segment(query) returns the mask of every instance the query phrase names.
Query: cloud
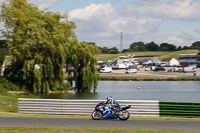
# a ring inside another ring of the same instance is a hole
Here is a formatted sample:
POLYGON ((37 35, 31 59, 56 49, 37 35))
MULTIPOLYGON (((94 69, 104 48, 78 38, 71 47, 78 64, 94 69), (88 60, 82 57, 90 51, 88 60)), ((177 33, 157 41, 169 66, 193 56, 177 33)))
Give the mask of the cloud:
MULTIPOLYGON (((114 8, 111 4, 107 3, 103 4, 96 4, 94 3, 89 5, 84 8, 73 10, 68 13, 69 19, 76 22, 77 28, 76 32, 80 40, 100 42, 99 45, 107 46, 110 47, 118 45, 120 40, 120 32, 124 32, 124 44, 126 48, 130 43, 128 42, 141 41, 147 42, 150 41, 154 41, 158 43, 166 42, 178 45, 187 45, 193 41, 193 40, 197 40, 200 36, 193 31, 195 27, 200 20, 200 16, 199 12, 200 2, 199 0, 139 0, 134 0, 124 7, 120 8, 114 8), (180 28, 182 27, 177 25, 180 24, 185 26, 185 28, 180 28), (162 27, 160 31, 161 25, 162 27)), ((200 29, 195 29, 197 33, 200 29)))
POLYGON ((136 3, 137 2, 134 2, 128 6, 127 7, 125 11, 125 13, 131 14, 133 13, 139 16, 148 16, 165 19, 170 19, 195 20, 200 20, 200 16, 199 12, 200 2, 199 0, 143 0, 136 3))
POLYGON ((106 36, 106 34, 104 35, 101 33, 103 32, 107 33, 107 35, 109 34, 110 26, 109 26, 111 21, 115 18, 115 14, 116 15, 114 10, 111 6, 110 4, 94 4, 94 3, 84 8, 70 11, 68 15, 70 20, 72 20, 76 22, 77 27, 77 31, 78 31, 84 34, 85 33, 93 33, 94 36, 95 34, 100 37, 102 36, 102 37, 106 36))
POLYGON ((84 8, 80 9, 76 9, 69 12, 69 18, 73 19, 76 18, 84 20, 88 20, 92 18, 90 17, 96 16, 103 17, 105 14, 105 16, 110 15, 114 13, 115 13, 115 11, 109 3, 103 4, 97 4, 93 3, 88 6, 84 8))
POLYGON ((0 3, 2 3, 6 0, 0 0, 0 3))
MULTIPOLYGON (((33 4, 37 6, 38 6, 39 9, 42 9, 49 8, 61 0, 28 0, 28 2, 33 4)), ((6 1, 7 0, 0 0, 0 3, 2 3, 6 1)))
POLYGON ((58 2, 60 1, 58 0, 29 0, 29 2, 37 6, 38 6, 39 9, 42 9, 49 8, 58 2))
POLYGON ((104 45, 105 47, 105 42, 109 42, 110 43, 109 47, 116 46, 116 38, 118 42, 119 40, 120 35, 119 37, 120 32, 124 32, 124 34, 135 35, 147 34, 153 32, 157 30, 158 25, 160 25, 161 21, 154 19, 146 19, 140 18, 133 16, 131 17, 124 15, 121 14, 121 11, 114 8, 109 3, 101 4, 97 4, 93 3, 88 6, 84 8, 80 9, 73 10, 68 13, 69 19, 75 22, 77 26, 77 30, 76 31, 78 36, 80 40, 92 41, 95 40, 99 41, 103 39, 105 39, 104 41, 104 45))
MULTIPOLYGON (((129 2, 126 6, 115 8, 109 3, 97 4, 93 3, 83 8, 71 10, 69 13, 66 13, 70 20, 74 21, 78 28, 75 31, 80 41, 89 41, 95 42, 100 46, 106 46, 108 47, 119 46, 120 42, 120 32, 123 32, 124 44, 124 48, 129 47, 130 43, 137 41, 142 41, 147 42, 154 41, 159 44, 159 43, 166 42, 179 45, 187 45, 193 41, 200 38, 199 32, 200 30, 199 26, 200 18, 199 10, 200 4, 200 0, 132 0, 130 4, 129 2)), ((41 9, 50 8, 61 0, 28 0, 37 6, 41 9)), ((57 9, 62 11, 65 9, 57 9)), ((0 0, 1 3, 4 0, 0 0)))
POLYGON ((199 34, 200 32, 200 27, 198 27, 194 30, 195 34, 199 34))
POLYGON ((182 43, 185 41, 183 39, 176 36, 171 36, 167 38, 169 39, 165 40, 169 43, 173 44, 177 44, 182 45, 182 43))

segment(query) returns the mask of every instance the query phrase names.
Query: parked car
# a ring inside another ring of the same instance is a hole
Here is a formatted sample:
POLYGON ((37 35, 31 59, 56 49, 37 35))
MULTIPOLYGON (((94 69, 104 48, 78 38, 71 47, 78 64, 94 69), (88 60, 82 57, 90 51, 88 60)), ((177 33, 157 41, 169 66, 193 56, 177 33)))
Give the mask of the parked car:
POLYGON ((157 67, 152 71, 165 71, 165 68, 163 67, 157 67))
POLYGON ((168 72, 173 72, 173 69, 169 69, 168 72))
POLYGON ((127 68, 126 73, 137 73, 137 69, 133 68, 134 69, 128 69, 127 68))
POLYGON ((172 69, 174 70, 172 71, 177 72, 183 72, 184 66, 178 66, 172 69))
POLYGON ((184 73, 189 72, 195 72, 196 71, 194 67, 184 67, 183 70, 184 73))
POLYGON ((111 73, 112 71, 112 67, 108 67, 106 66, 102 68, 98 71, 101 73, 111 73))
POLYGON ((151 67, 145 67, 145 69, 144 67, 145 71, 151 71, 151 67))
POLYGON ((137 66, 133 65, 129 66, 126 70, 126 73, 137 73, 137 66))

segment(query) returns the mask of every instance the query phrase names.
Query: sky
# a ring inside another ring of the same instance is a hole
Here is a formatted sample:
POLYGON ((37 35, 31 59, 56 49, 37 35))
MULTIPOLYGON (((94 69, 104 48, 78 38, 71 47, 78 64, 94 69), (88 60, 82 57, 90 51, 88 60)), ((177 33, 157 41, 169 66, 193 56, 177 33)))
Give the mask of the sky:
MULTIPOLYGON (((42 10, 46 8, 53 12, 60 12, 64 14, 68 15, 68 19, 75 22, 77 28, 74 30, 79 40, 80 41, 95 42, 98 46, 105 47, 115 47, 120 48, 120 32, 124 33, 123 34, 123 48, 128 48, 132 42, 142 41, 146 43, 153 41, 158 44, 164 43, 165 42, 173 44, 177 46, 189 46, 196 41, 200 41, 200 15, 199 10, 200 4, 200 0, 29 0, 29 2, 34 4, 38 6, 42 10)), ((4 0, 0 0, 0 4, 4 0)))

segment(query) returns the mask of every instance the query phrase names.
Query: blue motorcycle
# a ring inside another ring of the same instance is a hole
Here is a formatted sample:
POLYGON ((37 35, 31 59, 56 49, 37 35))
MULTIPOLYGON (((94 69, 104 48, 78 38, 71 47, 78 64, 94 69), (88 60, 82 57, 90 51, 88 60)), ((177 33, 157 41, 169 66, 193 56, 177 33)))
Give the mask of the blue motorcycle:
POLYGON ((102 102, 97 105, 96 106, 94 111, 92 112, 91 117, 95 120, 99 120, 105 118, 117 119, 118 117, 121 120, 128 120, 130 116, 130 113, 126 110, 128 109, 132 106, 131 105, 125 106, 127 105, 119 105, 116 107, 111 107, 111 105, 107 104, 106 104, 103 102, 102 102))

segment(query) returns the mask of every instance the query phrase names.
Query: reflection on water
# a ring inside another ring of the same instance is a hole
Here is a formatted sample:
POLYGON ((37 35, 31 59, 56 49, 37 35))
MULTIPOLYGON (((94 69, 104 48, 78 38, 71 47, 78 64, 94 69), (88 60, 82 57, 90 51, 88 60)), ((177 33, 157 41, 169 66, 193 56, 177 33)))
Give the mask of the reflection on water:
POLYGON ((97 91, 96 93, 84 93, 70 94, 47 94, 39 95, 43 98, 48 99, 96 99, 97 95, 98 95, 97 91))
POLYGON ((85 94, 87 93, 81 94, 55 94, 43 95, 42 98, 46 98, 77 99, 106 99, 106 97, 111 96, 112 96, 116 99, 126 100, 149 100, 170 101, 181 101, 196 102, 200 102, 200 82, 198 81, 135 81, 131 82, 127 81, 99 81, 99 84, 97 89, 97 93, 93 94, 94 93, 85 94))

